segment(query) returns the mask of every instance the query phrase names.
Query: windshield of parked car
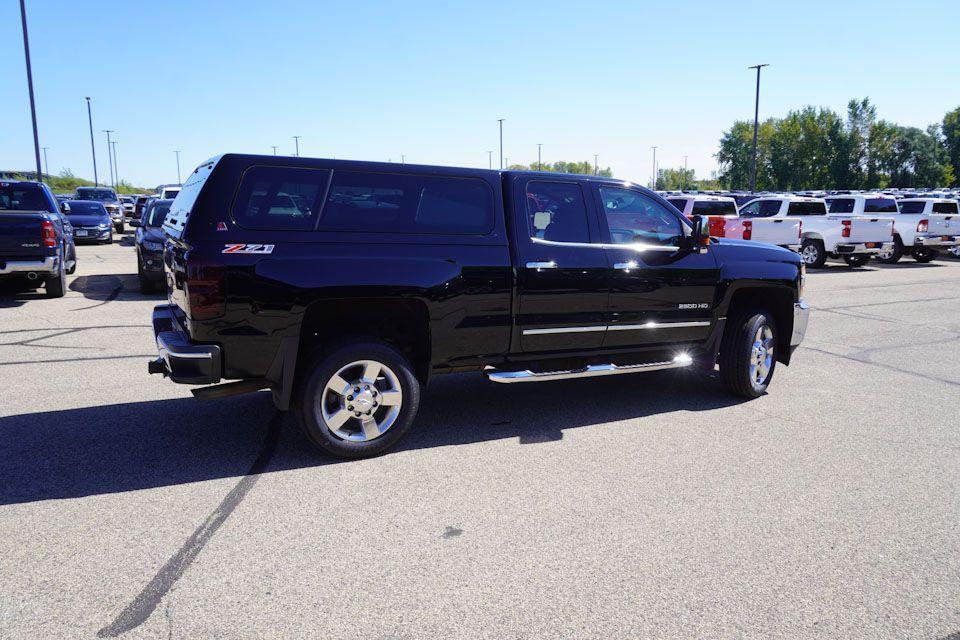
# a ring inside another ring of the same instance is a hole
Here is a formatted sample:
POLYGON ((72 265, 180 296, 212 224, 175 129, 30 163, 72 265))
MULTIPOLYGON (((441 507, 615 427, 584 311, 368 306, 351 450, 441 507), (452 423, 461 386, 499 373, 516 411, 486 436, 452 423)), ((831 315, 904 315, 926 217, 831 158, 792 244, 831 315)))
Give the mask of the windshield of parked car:
POLYGON ((699 215, 737 215, 736 204, 732 201, 694 201, 693 206, 692 213, 699 215))
POLYGON ((0 183, 0 210, 20 210, 48 211, 50 206, 40 187, 34 184, 22 184, 0 183))
POLYGON ((156 227, 161 227, 168 212, 169 213, 171 201, 154 203, 150 208, 147 215, 145 226, 156 227))
POLYGON ((101 203, 92 201, 78 201, 74 200, 68 202, 70 210, 67 214, 68 216, 81 215, 87 216, 101 214, 106 215, 106 211, 104 207, 101 203))
POLYGON ((864 213, 898 213, 897 203, 895 199, 889 198, 868 198, 865 203, 864 213))
POLYGON ((908 202, 901 202, 900 207, 900 212, 906 214, 916 214, 923 213, 926 203, 922 201, 910 201, 908 202))
POLYGON ((112 190, 96 189, 78 189, 77 192, 78 199, 83 200, 90 200, 102 202, 113 202, 117 201, 117 196, 112 190))

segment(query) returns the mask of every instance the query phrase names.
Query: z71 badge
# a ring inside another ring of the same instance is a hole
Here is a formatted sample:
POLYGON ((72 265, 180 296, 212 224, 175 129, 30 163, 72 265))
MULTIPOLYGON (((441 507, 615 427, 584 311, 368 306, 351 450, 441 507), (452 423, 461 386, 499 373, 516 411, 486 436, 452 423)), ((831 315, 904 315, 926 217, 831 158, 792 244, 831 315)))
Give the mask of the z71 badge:
POLYGON ((271 244, 226 244, 222 252, 224 254, 231 254, 235 253, 240 254, 271 254, 275 245, 271 244))

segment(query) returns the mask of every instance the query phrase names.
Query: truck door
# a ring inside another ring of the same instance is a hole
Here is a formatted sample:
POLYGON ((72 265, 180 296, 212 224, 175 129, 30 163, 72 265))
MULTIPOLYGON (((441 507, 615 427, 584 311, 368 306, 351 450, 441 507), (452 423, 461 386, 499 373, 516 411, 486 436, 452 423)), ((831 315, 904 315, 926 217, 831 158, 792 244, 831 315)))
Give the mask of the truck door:
POLYGON ((680 238, 689 231, 675 210, 641 191, 620 185, 593 185, 593 197, 600 212, 601 231, 609 241, 607 248, 610 275, 609 326, 603 342, 603 347, 652 346, 678 344, 706 339, 712 329, 715 294, 719 281, 719 270, 714 256, 708 247, 704 252, 679 250, 680 238))
POLYGON ((511 185, 514 214, 514 250, 516 254, 518 302, 517 330, 522 351, 526 353, 586 350, 599 348, 603 340, 608 301, 607 260, 596 215, 588 204, 588 194, 577 180, 517 175, 511 185))

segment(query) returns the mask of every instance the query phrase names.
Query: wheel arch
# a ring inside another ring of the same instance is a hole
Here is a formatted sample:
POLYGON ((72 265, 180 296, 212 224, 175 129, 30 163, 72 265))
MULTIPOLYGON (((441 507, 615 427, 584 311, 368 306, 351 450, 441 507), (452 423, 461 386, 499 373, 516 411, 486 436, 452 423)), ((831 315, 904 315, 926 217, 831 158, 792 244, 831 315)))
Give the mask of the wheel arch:
POLYGON ((739 312, 745 309, 760 309, 770 312, 776 324, 777 334, 777 361, 789 366, 791 354, 790 341, 793 329, 793 307, 795 300, 795 291, 790 287, 773 283, 757 283, 741 286, 731 290, 725 307, 726 324, 725 331, 733 330, 734 325, 730 320, 739 312))

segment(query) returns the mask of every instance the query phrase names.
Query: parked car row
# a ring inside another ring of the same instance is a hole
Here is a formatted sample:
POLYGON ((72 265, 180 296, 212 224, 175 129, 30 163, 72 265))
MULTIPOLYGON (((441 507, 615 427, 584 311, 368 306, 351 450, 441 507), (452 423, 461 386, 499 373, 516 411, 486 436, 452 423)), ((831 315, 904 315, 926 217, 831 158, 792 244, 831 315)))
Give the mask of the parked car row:
POLYGON ((711 236, 763 242, 799 251, 808 268, 822 267, 828 258, 840 258, 853 267, 863 266, 873 257, 882 263, 894 264, 907 254, 922 263, 933 261, 944 250, 960 258, 960 206, 958 200, 939 197, 921 197, 899 198, 887 193, 849 192, 825 197, 795 194, 759 194, 747 199, 738 195, 688 194, 666 194, 667 200, 687 217, 705 215, 711 236))

